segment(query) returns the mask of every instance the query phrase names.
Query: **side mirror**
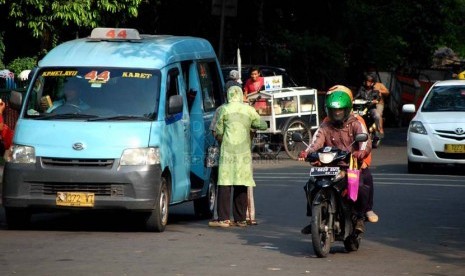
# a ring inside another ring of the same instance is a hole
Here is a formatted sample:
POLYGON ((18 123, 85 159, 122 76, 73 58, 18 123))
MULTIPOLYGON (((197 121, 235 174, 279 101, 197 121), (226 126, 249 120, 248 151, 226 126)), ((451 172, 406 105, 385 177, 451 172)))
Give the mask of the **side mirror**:
POLYGON ((13 90, 12 90, 10 94, 9 102, 12 109, 20 111, 19 110, 21 109, 23 94, 20 92, 13 90))
POLYGON ((415 109, 415 105, 413 104, 404 104, 402 107, 402 112, 407 113, 414 113, 416 108, 415 109))
POLYGON ((183 99, 181 95, 174 95, 169 97, 168 106, 168 114, 170 115, 179 113, 183 111, 183 99))
POLYGON ((301 133, 297 132, 293 132, 291 137, 292 141, 297 142, 301 142, 303 141, 303 137, 301 133))
POLYGON ((360 133, 356 135, 355 138, 355 142, 363 142, 367 141, 369 136, 367 135, 369 134, 364 133, 360 133))

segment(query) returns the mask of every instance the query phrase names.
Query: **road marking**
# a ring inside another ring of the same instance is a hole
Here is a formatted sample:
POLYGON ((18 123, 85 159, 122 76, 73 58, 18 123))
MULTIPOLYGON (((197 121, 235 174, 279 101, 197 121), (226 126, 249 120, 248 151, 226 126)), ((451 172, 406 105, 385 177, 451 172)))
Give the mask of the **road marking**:
MULTIPOLYGON (((419 186, 438 187, 442 187, 465 188, 465 176, 439 175, 429 175, 428 178, 419 178, 420 175, 402 174, 381 174, 373 174, 374 178, 374 185, 397 186, 419 186), (437 183, 439 181, 442 183, 437 183)), ((254 173, 254 180, 259 183, 270 183, 270 186, 290 186, 287 184, 276 185, 275 182, 279 182, 283 183, 283 180, 288 180, 295 181, 301 184, 305 184, 308 179, 308 173, 254 173)))

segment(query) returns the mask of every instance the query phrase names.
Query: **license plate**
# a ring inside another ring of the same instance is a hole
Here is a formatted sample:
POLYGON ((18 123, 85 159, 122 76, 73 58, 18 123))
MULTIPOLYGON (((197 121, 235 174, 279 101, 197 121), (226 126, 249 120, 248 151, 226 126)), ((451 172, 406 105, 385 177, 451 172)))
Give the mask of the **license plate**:
POLYGON ((310 170, 310 176, 322 176, 329 175, 327 176, 336 175, 339 173, 339 167, 312 167, 310 170))
POLYGON ((93 193, 75 192, 57 192, 56 201, 56 205, 59 206, 63 206, 84 207, 92 207, 94 206, 95 198, 95 194, 93 193))
POLYGON ((445 144, 444 149, 445 152, 448 153, 465 153, 465 144, 445 144))

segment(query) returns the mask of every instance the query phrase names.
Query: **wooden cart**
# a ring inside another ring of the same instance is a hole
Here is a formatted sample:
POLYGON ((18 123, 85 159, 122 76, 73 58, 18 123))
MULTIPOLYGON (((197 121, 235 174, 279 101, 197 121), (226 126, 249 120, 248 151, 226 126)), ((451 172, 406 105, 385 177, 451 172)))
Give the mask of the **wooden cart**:
POLYGON ((319 127, 319 122, 317 94, 317 90, 305 87, 294 87, 270 91, 262 91, 248 95, 248 101, 257 111, 268 125, 268 129, 263 131, 256 131, 253 141, 253 150, 263 157, 274 158, 284 149, 288 156, 292 159, 297 160, 300 152, 307 147, 301 142, 295 142, 291 140, 292 133, 299 132, 303 135, 305 143, 310 144, 312 136, 312 131, 319 127))

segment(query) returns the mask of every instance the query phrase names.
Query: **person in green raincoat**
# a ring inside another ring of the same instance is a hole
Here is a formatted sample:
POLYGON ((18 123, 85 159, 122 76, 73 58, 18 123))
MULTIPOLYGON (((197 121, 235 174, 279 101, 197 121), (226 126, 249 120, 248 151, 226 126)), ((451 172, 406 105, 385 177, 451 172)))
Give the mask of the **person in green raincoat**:
POLYGON ((247 188, 255 186, 253 175, 252 163, 251 142, 250 134, 252 129, 267 130, 266 122, 262 121, 259 115, 253 107, 243 103, 243 90, 238 86, 233 86, 228 89, 227 93, 228 103, 222 106, 220 112, 215 128, 216 135, 223 137, 220 151, 218 185, 218 197, 217 206, 218 220, 210 221, 208 226, 219 227, 228 227, 233 224, 230 220, 230 206, 231 190, 233 190, 233 212, 234 224, 238 226, 246 226, 247 194, 247 188))

